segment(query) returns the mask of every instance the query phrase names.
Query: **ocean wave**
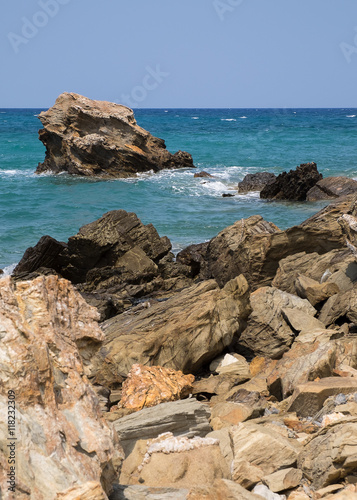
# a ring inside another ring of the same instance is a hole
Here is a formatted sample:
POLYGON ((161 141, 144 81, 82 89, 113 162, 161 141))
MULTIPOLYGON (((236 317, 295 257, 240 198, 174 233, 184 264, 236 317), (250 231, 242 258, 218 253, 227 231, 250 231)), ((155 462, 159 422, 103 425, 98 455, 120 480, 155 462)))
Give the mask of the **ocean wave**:
POLYGON ((0 170, 0 177, 18 177, 16 176, 23 177, 33 177, 34 175, 34 171, 32 170, 9 169, 3 169, 5 170, 0 170))
POLYGON ((248 117, 244 116, 239 117, 242 119, 246 119, 248 117))
POLYGON ((14 270, 18 263, 13 263, 15 264, 12 264, 3 268, 3 274, 0 275, 0 279, 1 278, 8 276, 11 276, 14 270))
POLYGON ((234 121, 238 121, 236 119, 232 118, 227 119, 223 118, 221 118, 221 121, 227 121, 229 122, 234 121))
POLYGON ((190 117, 193 119, 199 119, 199 117, 190 117))
POLYGON ((356 117, 356 115, 345 115, 347 116, 345 117, 352 118, 356 117))

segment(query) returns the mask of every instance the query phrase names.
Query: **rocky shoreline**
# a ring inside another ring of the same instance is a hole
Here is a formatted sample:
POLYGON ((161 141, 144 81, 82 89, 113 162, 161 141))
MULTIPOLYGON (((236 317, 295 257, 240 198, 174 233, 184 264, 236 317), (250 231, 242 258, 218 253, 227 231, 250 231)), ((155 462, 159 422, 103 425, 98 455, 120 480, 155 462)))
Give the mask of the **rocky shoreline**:
MULTIPOLYGON (((35 247, 28 249, 12 275, 0 280, 1 312, 1 402, 4 413, 8 390, 16 391, 17 445, 16 498, 61 499, 201 498, 282 499, 355 498, 357 437, 357 303, 356 299, 357 261, 346 242, 353 248, 357 239, 357 201, 354 195, 337 200, 300 225, 284 231, 257 215, 237 222, 206 243, 189 247, 174 258, 168 238, 159 236, 153 225, 143 225, 136 215, 119 209, 84 227, 65 244, 45 235, 35 247)), ((6 491, 6 450, 0 448, 0 485, 6 491)), ((0 431, 6 437, 5 420, 0 431)))
MULTIPOLYGON (((357 498, 357 210, 356 181, 342 178, 322 178, 313 162, 276 177, 267 172, 245 178, 238 191, 259 190, 266 199, 330 199, 330 204, 302 223, 283 231, 259 215, 239 220, 207 242, 189 246, 174 256, 169 238, 160 235, 152 224, 144 225, 135 214, 120 210, 108 212, 62 243, 47 235, 27 250, 11 276, 0 278, 0 413, 10 417, 0 419, 0 498, 47 500, 125 500, 146 499, 227 500, 312 500, 323 499, 348 500, 357 498), (13 470, 9 468, 8 441, 12 447, 13 470), (15 405, 15 419, 7 412, 15 405)), ((137 126, 129 108, 89 100, 75 94, 62 94, 53 108, 40 116, 45 128, 39 134, 47 148, 45 162, 37 170, 120 178, 142 171, 194 166, 189 153, 168 154, 163 142, 137 126)), ((195 176, 210 178, 210 174, 202 172, 195 176)))

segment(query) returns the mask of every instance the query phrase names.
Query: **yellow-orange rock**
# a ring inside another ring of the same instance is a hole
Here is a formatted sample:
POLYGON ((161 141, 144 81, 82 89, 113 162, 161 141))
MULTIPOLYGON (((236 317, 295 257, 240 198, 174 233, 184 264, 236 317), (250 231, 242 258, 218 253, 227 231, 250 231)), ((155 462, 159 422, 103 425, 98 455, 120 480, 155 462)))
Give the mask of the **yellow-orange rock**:
POLYGON ((161 403, 178 400, 188 396, 192 391, 192 385, 195 379, 194 375, 183 375, 182 371, 177 371, 159 366, 150 367, 138 364, 134 364, 131 369, 126 380, 123 384, 122 398, 118 406, 120 408, 128 408, 137 411, 145 407, 151 407, 161 403))

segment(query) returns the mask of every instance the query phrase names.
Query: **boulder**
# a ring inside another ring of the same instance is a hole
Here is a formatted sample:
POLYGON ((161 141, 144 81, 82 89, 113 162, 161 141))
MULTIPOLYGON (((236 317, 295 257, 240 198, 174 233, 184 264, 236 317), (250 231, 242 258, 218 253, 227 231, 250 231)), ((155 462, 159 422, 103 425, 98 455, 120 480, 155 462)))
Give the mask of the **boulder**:
MULTIPOLYGON (((0 415, 7 415, 9 395, 16 401, 16 498, 23 498, 25 494, 39 500, 52 500, 56 494, 92 481, 102 483, 105 493, 109 494, 120 469, 123 456, 115 431, 103 419, 98 398, 86 375, 88 362, 103 341, 103 335, 97 323, 98 315, 95 309, 88 306, 68 281, 54 276, 41 276, 32 281, 12 283, 8 276, 0 280, 0 329, 1 333, 0 352, 0 415)), ((0 421, 0 483, 2 491, 7 491, 8 453, 7 443, 9 435, 8 422, 3 417, 0 421)))
POLYGON ((108 500, 108 498, 99 482, 91 481, 78 486, 74 486, 64 492, 57 494, 56 499, 57 500, 108 500))
POLYGON ((196 437, 192 438, 182 437, 175 437, 169 432, 151 440, 139 440, 131 453, 124 461, 120 478, 120 484, 144 484, 152 487, 165 486, 179 488, 190 488, 194 486, 205 486, 211 484, 217 479, 230 477, 229 469, 220 449, 218 439, 196 437))
POLYGON ((43 236, 34 247, 29 247, 25 252, 22 258, 15 268, 13 274, 15 277, 24 273, 31 273, 36 271, 40 268, 54 268, 58 267, 58 258, 61 252, 66 248, 66 244, 58 241, 49 236, 43 236))
POLYGON ((260 193, 260 197, 264 199, 281 200, 302 201, 306 200, 306 196, 308 192, 316 183, 322 179, 322 175, 318 172, 316 163, 310 163, 302 164, 295 169, 297 170, 291 170, 278 175, 278 176, 274 182, 267 185, 260 193))
POLYGON ((39 131, 39 138, 46 148, 46 154, 45 161, 37 167, 36 173, 51 172, 57 174, 63 172, 84 176, 115 177, 129 177, 138 173, 152 171, 156 172, 160 170, 194 166, 191 155, 185 152, 179 151, 173 155, 166 150, 165 142, 153 136, 137 124, 132 110, 124 106, 104 101, 95 101, 74 93, 65 92, 58 97, 54 106, 38 116, 44 128, 39 131))
POLYGON ((153 407, 144 409, 116 420, 115 417, 115 412, 107 414, 108 419, 114 422, 114 426, 118 434, 121 444, 127 455, 132 449, 135 443, 139 439, 148 439, 155 438, 159 435, 166 432, 171 432, 176 436, 185 435, 189 437, 199 436, 203 437, 212 430, 209 424, 210 412, 209 407, 193 398, 167 403, 162 403, 153 407))
POLYGON ((319 489, 343 479, 349 474, 355 472, 357 465, 357 425, 356 421, 351 421, 336 424, 325 428, 320 431, 317 436, 312 438, 300 454, 298 458, 298 466, 303 472, 306 477, 311 481, 314 488, 319 489))
POLYGON ((192 385, 195 379, 194 375, 183 375, 182 372, 158 366, 152 367, 148 367, 138 364, 134 364, 131 369, 122 387, 122 396, 118 408, 128 408, 137 411, 145 407, 150 407, 164 402, 173 401, 185 398, 191 393, 193 389, 192 385))
POLYGON ((259 409, 246 405, 237 403, 229 402, 221 402, 223 403, 218 403, 213 406, 211 415, 211 419, 210 423, 212 428, 215 430, 219 430, 223 428, 232 426, 250 419, 258 417, 262 414, 264 410, 259 409))
POLYGON ((167 487, 168 488, 160 487, 156 488, 142 485, 114 485, 114 491, 109 500, 187 500, 187 496, 189 493, 189 489, 179 489, 167 487))
POLYGON ((340 348, 338 341, 328 341, 333 331, 321 331, 321 340, 318 335, 314 341, 308 343, 300 342, 298 337, 289 351, 285 352, 283 356, 276 364, 270 372, 267 372, 267 381, 269 392, 280 400, 286 398, 291 395, 296 388, 300 385, 318 378, 331 377, 336 363, 337 352, 340 348))
POLYGON ((348 320, 354 323, 357 323, 357 288, 344 292, 336 294, 329 298, 323 306, 319 316, 319 320, 327 326, 331 325, 341 318, 346 316, 348 320))
MULTIPOLYGON (((316 314, 316 311, 306 299, 302 299, 294 295, 283 292, 273 287, 262 287, 251 294, 250 299, 252 309, 252 313, 249 318, 246 329, 243 331, 239 339, 238 345, 240 349, 246 349, 251 354, 255 356, 266 356, 274 359, 281 357, 284 352, 287 351, 294 341, 296 328, 292 329, 286 319, 289 309, 291 315, 299 311, 305 315, 305 319, 310 317, 310 322, 314 320, 313 316, 316 314)), ((294 323, 295 327, 299 326, 294 323)))
POLYGON ((233 451, 234 457, 232 467, 232 479, 244 487, 250 488, 259 482, 266 476, 280 470, 294 465, 298 457, 299 449, 298 444, 285 437, 271 426, 267 427, 250 422, 245 422, 231 428, 231 437, 233 445, 233 451))
POLYGON ((297 279, 295 283, 295 288, 298 295, 302 298, 306 298, 314 306, 319 303, 324 301, 333 295, 337 294, 340 290, 336 283, 329 282, 325 282, 321 283, 306 276, 302 276, 300 275, 297 279))
POLYGON ((217 479, 212 485, 204 487, 195 487, 190 490, 187 500, 260 500, 263 498, 247 490, 233 481, 226 479, 217 479))
POLYGON ((193 385, 193 394, 198 396, 199 395, 209 397, 213 395, 224 395, 237 385, 242 383, 250 379, 250 375, 246 373, 241 372, 240 367, 236 371, 232 370, 226 373, 222 373, 218 375, 212 375, 207 378, 203 377, 195 382, 193 385))
MULTIPOLYGON (((346 237, 339 221, 341 215, 354 208, 354 203, 352 199, 343 199, 335 202, 297 226, 281 231, 273 224, 265 221, 259 216, 252 216, 245 220, 238 221, 222 231, 208 243, 206 250, 202 249, 201 255, 199 276, 203 279, 215 278, 221 286, 231 279, 240 274, 244 274, 252 289, 271 284, 277 271, 280 260, 304 252, 308 254, 314 253, 321 255, 336 249, 346 249, 346 237)), ((345 257, 350 254, 346 252, 345 257)), ((299 274, 307 274, 303 272, 299 274)))
POLYGON ((176 263, 184 265, 190 267, 190 276, 193 278, 197 276, 200 272, 204 270, 205 266, 205 257, 207 250, 209 242, 198 244, 194 244, 187 247, 183 250, 178 253, 176 257, 176 263))
POLYGON ((302 252, 292 255, 280 260, 276 274, 272 282, 272 285, 284 291, 301 295, 301 286, 298 292, 299 285, 297 281, 300 276, 307 279, 311 279, 320 284, 327 283, 334 283, 342 290, 352 288, 354 283, 357 279, 357 264, 348 249, 338 249, 322 254, 315 252, 310 253, 302 252))
POLYGON ((263 478, 263 483, 265 483, 271 491, 276 492, 280 492, 297 487, 299 485, 302 478, 302 471, 298 469, 294 468, 286 468, 278 471, 263 478))
POLYGON ((307 193, 306 197, 307 201, 312 201, 327 200, 345 196, 357 193, 357 181, 346 177, 338 176, 340 177, 329 177, 319 180, 307 193))
POLYGON ((352 377, 327 377, 320 380, 310 382, 297 386, 291 399, 288 411, 297 413, 297 415, 304 417, 313 417, 322 408, 325 401, 328 397, 339 394, 349 394, 357 392, 357 379, 352 377))
POLYGON ((276 180, 275 174, 268 172, 260 172, 252 174, 247 174, 242 181, 238 183, 238 193, 245 193, 253 191, 260 191, 268 184, 270 184, 276 180))
POLYGON ((224 348, 231 344, 235 336, 239 334, 243 321, 250 313, 247 282, 242 275, 226 284, 221 290, 213 279, 186 289, 163 302, 159 302, 140 312, 129 311, 104 322, 102 327, 105 335, 104 345, 92 361, 92 375, 97 383, 108 386, 117 382, 119 376, 127 376, 133 364, 156 365, 183 371, 185 373, 196 373, 204 364, 209 362, 222 352, 224 348))

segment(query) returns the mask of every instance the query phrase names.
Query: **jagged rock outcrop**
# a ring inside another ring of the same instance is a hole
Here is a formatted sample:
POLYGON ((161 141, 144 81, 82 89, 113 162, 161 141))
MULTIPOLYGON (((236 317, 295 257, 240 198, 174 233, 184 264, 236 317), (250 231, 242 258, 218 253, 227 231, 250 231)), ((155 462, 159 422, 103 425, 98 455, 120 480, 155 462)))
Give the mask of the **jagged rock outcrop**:
POLYGON ((275 181, 265 186, 260 193, 260 197, 263 199, 282 200, 301 201, 305 201, 308 192, 316 183, 322 179, 322 175, 318 172, 316 163, 310 163, 302 164, 293 170, 279 174, 275 181))
POLYGON ((231 343, 242 327, 242 322, 250 314, 248 284, 242 275, 228 282, 222 290, 213 279, 185 289, 166 301, 154 304, 141 312, 129 311, 108 320, 102 326, 105 336, 105 340, 102 347, 92 361, 92 375, 97 383, 109 386, 118 382, 121 377, 126 377, 134 364, 138 362, 145 365, 157 365, 183 371, 185 373, 196 373, 204 364, 209 362, 219 354, 231 343))
POLYGON ((325 200, 333 199, 357 193, 357 182, 356 180, 340 176, 342 177, 328 177, 317 182, 307 193, 306 197, 307 201, 312 201, 325 200))
POLYGON ((282 231, 273 224, 265 221, 261 216, 253 216, 239 221, 223 230, 207 244, 189 247, 182 252, 182 261, 195 270, 202 279, 215 278, 221 287, 229 280, 240 274, 244 275, 253 290, 271 283, 274 278, 282 259, 304 252, 308 254, 321 255, 336 249, 346 249, 346 236, 340 221, 341 216, 354 210, 354 198, 348 198, 338 201, 321 210, 298 226, 282 231))
POLYGON ((98 313, 83 300, 68 281, 54 276, 46 277, 42 276, 31 281, 12 283, 9 277, 0 280, 0 328, 1 332, 0 353, 0 413, 4 416, 0 421, 0 484, 3 491, 8 491, 7 476, 9 469, 7 448, 9 433, 7 422, 8 394, 13 394, 16 402, 16 495, 17 499, 35 498, 39 500, 53 500, 58 493, 91 481, 100 482, 106 493, 109 494, 120 470, 123 454, 114 430, 103 419, 97 397, 87 378, 87 364, 102 342, 103 335, 97 323, 98 313))
POLYGON ((137 173, 184 167, 194 167, 191 155, 182 151, 172 154, 167 151, 164 140, 155 137, 145 130, 137 125, 133 112, 130 108, 110 102, 92 100, 77 94, 65 92, 58 97, 54 106, 38 116, 44 127, 39 132, 39 137, 46 148, 46 157, 44 162, 38 165, 36 173, 50 172, 57 173, 66 172, 73 174, 85 176, 114 177, 130 177, 137 173))
POLYGON ((174 262, 173 256, 170 252, 171 244, 167 237, 160 237, 152 224, 144 225, 134 213, 129 213, 123 210, 107 212, 99 219, 82 227, 77 234, 69 238, 68 243, 59 242, 49 236, 45 236, 32 248, 27 249, 23 257, 15 269, 13 275, 14 279, 30 279, 40 274, 58 274, 74 283, 89 303, 97 307, 103 320, 122 312, 125 308, 124 300, 131 304, 136 297, 142 297, 157 291, 169 291, 183 288, 191 284, 191 268, 187 265, 174 262))
POLYGON ((246 193, 252 191, 260 191, 267 185, 273 183, 276 179, 275 174, 268 172, 260 172, 252 174, 247 174, 242 181, 238 183, 238 193, 246 193))

